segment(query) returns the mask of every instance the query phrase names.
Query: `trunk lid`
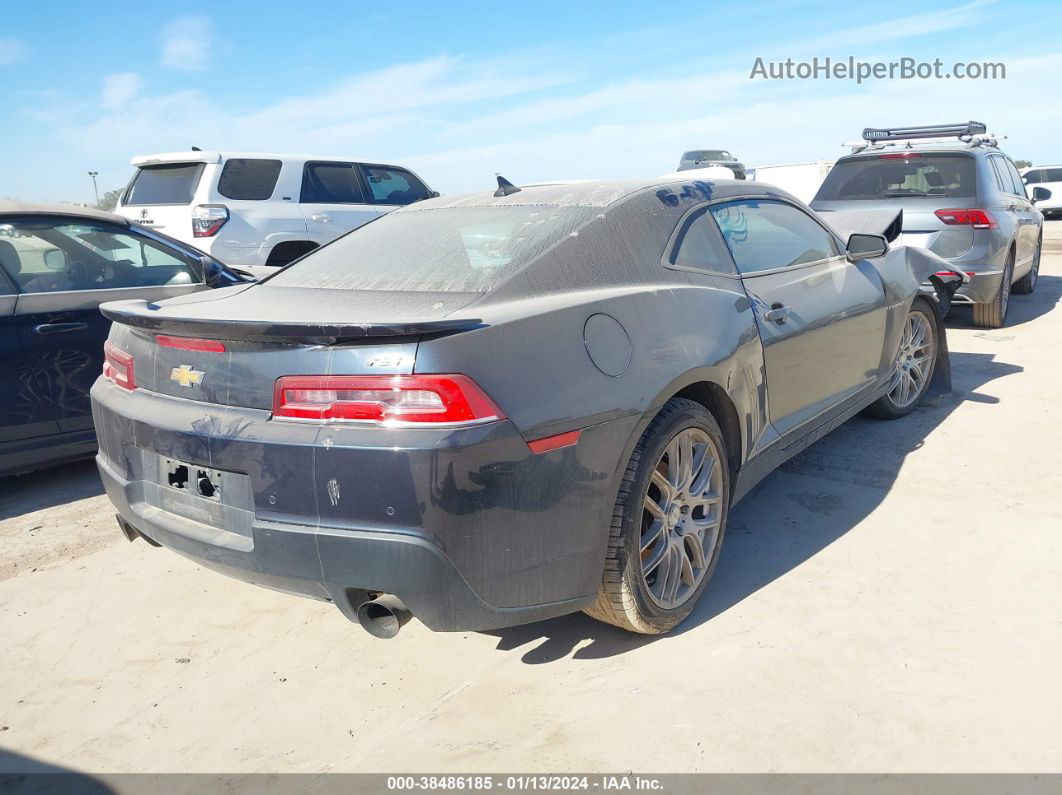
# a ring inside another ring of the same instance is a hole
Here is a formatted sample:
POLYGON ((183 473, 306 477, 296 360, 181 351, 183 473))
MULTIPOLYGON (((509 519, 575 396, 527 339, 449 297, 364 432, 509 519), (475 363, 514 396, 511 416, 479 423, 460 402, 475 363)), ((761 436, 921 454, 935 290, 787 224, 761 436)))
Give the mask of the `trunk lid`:
POLYGON ((478 298, 479 294, 390 294, 373 291, 337 291, 303 288, 268 288, 264 285, 248 285, 221 289, 156 304, 139 301, 111 302, 100 308, 113 323, 111 340, 134 359, 136 388, 195 401, 268 410, 272 408, 274 383, 283 375, 310 375, 407 374, 413 372, 418 341, 423 334, 457 331, 477 327, 478 319, 448 319, 446 312, 478 298), (186 348, 188 338, 221 342, 224 351, 194 350, 186 348), (159 336, 178 338, 168 342, 159 336))
POLYGON ((196 242, 192 233, 192 206, 200 186, 210 181, 221 156, 215 152, 189 152, 154 155, 134 158, 132 162, 137 169, 115 212, 143 226, 158 230, 192 245, 196 242))

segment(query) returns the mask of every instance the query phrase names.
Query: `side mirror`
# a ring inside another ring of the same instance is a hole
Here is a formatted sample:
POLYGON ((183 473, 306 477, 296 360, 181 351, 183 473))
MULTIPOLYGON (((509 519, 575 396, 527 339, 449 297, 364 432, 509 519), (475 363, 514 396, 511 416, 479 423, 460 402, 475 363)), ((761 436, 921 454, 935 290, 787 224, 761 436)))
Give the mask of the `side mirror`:
POLYGON ((1052 192, 1046 188, 1037 186, 1033 188, 1031 201, 1034 203, 1050 199, 1052 196, 1052 192))
POLYGON ((429 195, 429 198, 436 198, 440 197, 441 194, 437 191, 431 191, 429 195))
POLYGON ((198 259, 202 269, 205 284, 212 286, 216 285, 223 275, 223 269, 217 260, 207 255, 200 255, 198 259))
POLYGON ((56 271, 62 271, 67 269, 67 261, 65 253, 61 249, 54 248, 44 252, 43 259, 44 264, 49 270, 56 271))
POLYGON ((847 256, 850 261, 880 257, 887 253, 889 249, 888 242, 884 236, 871 234, 854 233, 849 237, 847 245, 847 256))

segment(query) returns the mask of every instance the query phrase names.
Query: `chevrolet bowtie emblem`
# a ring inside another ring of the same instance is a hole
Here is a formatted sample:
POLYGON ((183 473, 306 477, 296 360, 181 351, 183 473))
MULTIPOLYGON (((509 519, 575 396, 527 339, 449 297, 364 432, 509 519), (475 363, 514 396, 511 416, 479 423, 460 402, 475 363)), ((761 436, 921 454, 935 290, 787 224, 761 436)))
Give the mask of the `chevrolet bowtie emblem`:
POLYGON ((171 370, 170 380, 174 381, 183 387, 190 387, 201 383, 205 373, 194 369, 188 365, 182 365, 171 370))

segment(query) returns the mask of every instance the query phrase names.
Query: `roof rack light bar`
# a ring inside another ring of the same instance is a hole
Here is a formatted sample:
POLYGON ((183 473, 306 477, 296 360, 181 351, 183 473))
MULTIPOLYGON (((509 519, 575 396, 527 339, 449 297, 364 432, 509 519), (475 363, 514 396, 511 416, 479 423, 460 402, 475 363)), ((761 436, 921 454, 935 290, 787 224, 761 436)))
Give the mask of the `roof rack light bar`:
POLYGON ((875 128, 864 128, 862 135, 863 139, 869 142, 926 138, 973 136, 986 133, 987 129, 985 123, 970 121, 965 123, 909 127, 875 128))

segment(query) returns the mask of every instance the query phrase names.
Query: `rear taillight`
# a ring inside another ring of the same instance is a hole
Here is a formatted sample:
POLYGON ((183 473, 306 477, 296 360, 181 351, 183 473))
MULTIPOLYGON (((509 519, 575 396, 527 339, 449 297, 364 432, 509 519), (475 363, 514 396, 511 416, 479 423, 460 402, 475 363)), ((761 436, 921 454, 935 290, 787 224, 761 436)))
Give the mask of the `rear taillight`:
POLYGON ((914 158, 919 158, 923 156, 918 153, 891 153, 887 154, 878 155, 878 159, 902 159, 906 160, 914 158))
POLYGON ((192 226, 193 236, 197 238, 214 236, 229 219, 229 213, 227 207, 223 205, 197 205, 192 212, 192 226))
POLYGON ((470 424, 506 418, 503 413, 471 379, 463 375, 416 374, 383 376, 286 376, 277 380, 274 388, 273 417, 323 421, 330 420, 371 422, 384 425, 427 424, 470 424))
POLYGON ((132 390, 136 388, 134 372, 134 361, 132 356, 111 343, 107 340, 104 344, 105 359, 103 369, 103 376, 119 386, 128 390, 132 390))
POLYGON ((978 229, 998 228, 998 224, 989 211, 982 209, 967 209, 940 209, 935 211, 935 215, 944 223, 948 225, 968 225, 978 229))

